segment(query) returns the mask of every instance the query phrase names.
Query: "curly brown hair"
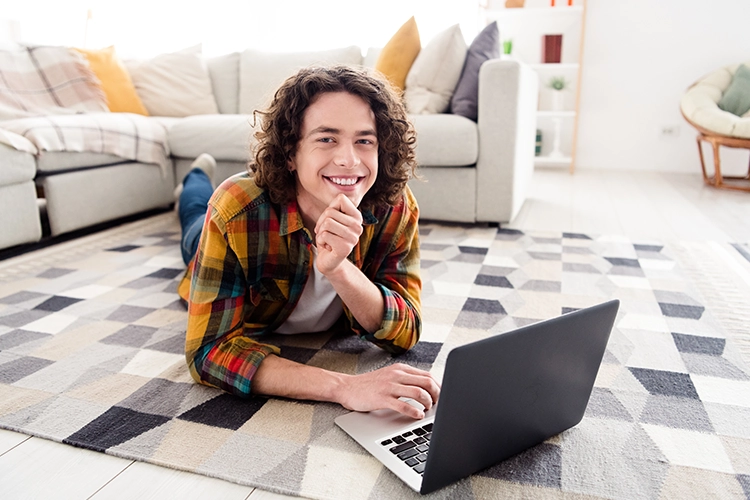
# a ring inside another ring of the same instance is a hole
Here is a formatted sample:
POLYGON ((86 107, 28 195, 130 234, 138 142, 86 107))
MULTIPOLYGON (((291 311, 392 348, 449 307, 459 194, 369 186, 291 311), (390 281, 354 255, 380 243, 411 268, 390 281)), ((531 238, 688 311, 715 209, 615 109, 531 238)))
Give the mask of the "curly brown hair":
POLYGON ((304 68, 284 82, 276 92, 268 109, 254 114, 261 117, 261 127, 254 135, 258 142, 255 149, 254 162, 248 164, 257 185, 266 190, 274 203, 286 203, 296 198, 296 182, 294 174, 288 170, 288 161, 294 156, 301 137, 302 122, 305 111, 322 93, 335 92, 347 92, 363 99, 373 111, 375 118, 378 148, 378 174, 375 183, 362 200, 361 206, 368 208, 397 203, 409 179, 415 176, 416 164, 414 149, 416 134, 408 118, 400 96, 387 80, 364 68, 336 65, 338 66, 304 68))

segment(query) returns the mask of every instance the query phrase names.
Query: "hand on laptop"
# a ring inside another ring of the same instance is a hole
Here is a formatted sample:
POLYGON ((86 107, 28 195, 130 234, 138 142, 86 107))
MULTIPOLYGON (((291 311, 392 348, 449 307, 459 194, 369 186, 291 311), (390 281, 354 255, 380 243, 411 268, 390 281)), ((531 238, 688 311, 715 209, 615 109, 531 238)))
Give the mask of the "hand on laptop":
POLYGON ((413 418, 420 419, 424 417, 424 411, 398 398, 410 398, 418 402, 428 411, 438 400, 440 389, 439 384, 430 373, 404 364, 395 364, 377 370, 359 375, 349 376, 344 383, 344 388, 339 398, 339 403, 346 408, 355 411, 370 411, 388 408, 413 418))

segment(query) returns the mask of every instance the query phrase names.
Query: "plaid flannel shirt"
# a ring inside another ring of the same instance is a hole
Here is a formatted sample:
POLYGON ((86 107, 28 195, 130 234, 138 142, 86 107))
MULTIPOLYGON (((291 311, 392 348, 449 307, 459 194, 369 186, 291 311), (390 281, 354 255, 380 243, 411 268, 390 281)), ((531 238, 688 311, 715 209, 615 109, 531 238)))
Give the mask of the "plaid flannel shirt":
MULTIPOLYGON (((252 377, 266 355, 280 353, 280 348, 263 342, 263 337, 273 332, 287 319, 299 300, 313 265, 311 236, 304 227, 296 202, 281 206, 271 203, 267 193, 258 187, 248 174, 239 174, 224 182, 211 198, 198 251, 180 285, 180 295, 188 301, 188 320, 186 342, 186 357, 191 374, 196 381, 242 396, 250 395, 252 377)), ((421 288, 418 231, 418 209, 415 198, 407 187, 401 201, 395 206, 363 212, 363 234, 348 258, 380 289, 386 305, 381 327, 374 333, 363 329, 344 304, 345 322, 353 333, 392 353, 404 353, 417 343, 421 330, 421 288)))

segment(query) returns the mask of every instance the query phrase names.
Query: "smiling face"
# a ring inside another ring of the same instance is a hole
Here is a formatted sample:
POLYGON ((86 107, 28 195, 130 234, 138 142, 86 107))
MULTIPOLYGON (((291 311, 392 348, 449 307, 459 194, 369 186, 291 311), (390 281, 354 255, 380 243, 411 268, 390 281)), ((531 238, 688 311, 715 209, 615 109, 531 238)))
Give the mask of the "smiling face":
POLYGON ((357 206, 375 182, 378 171, 378 149, 375 116, 367 102, 355 95, 345 92, 327 92, 319 95, 304 112, 299 142, 293 157, 289 162, 289 166, 296 174, 296 193, 298 205, 306 226, 314 226, 320 215, 336 196, 343 193, 357 206))

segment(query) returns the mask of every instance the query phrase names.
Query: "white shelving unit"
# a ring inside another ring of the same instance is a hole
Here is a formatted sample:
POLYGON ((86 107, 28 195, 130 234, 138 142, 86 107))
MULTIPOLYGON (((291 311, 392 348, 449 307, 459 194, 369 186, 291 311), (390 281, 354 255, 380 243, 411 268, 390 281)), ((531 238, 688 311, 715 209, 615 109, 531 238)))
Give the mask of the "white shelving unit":
POLYGON ((585 31, 586 0, 574 0, 570 7, 567 0, 556 0, 556 7, 551 7, 551 0, 526 0, 523 8, 505 8, 505 0, 480 0, 485 25, 494 21, 498 22, 501 43, 510 38, 513 42, 511 57, 526 63, 538 73, 540 83, 539 110, 537 114, 537 127, 542 133, 542 154, 535 159, 535 165, 568 167, 572 174, 575 169, 575 161, 580 91, 582 51, 585 31), (562 34, 561 63, 544 63, 542 57, 543 35, 562 34), (562 91, 562 99, 557 103, 553 91, 548 86, 549 79, 561 76, 569 83, 569 89, 562 91))

